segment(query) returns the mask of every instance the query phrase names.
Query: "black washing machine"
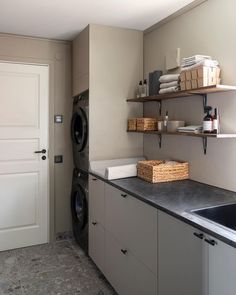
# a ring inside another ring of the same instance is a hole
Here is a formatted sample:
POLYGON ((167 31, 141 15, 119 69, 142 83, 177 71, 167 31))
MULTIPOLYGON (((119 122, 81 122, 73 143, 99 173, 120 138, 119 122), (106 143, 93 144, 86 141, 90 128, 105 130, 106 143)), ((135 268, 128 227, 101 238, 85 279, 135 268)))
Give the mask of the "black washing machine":
POLYGON ((73 174, 73 179, 71 197, 71 203, 72 223, 73 231, 75 239, 83 250, 88 254, 88 174, 83 171, 78 169, 74 169, 73 174))
POLYGON ((89 91, 86 91, 74 98, 73 107, 73 114, 71 124, 71 134, 73 145, 73 154, 74 164, 76 168, 81 170, 88 171, 89 161, 89 143, 88 139, 89 125, 88 126, 89 118, 89 91))

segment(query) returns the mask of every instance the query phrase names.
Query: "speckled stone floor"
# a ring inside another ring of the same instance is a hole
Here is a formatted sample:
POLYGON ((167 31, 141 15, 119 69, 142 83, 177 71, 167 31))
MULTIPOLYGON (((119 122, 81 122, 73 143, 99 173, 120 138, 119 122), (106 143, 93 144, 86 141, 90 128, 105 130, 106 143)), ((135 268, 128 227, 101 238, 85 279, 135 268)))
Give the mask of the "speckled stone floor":
POLYGON ((63 240, 48 244, 29 247, 15 250, 0 252, 0 295, 74 295, 78 294, 91 295, 107 295, 116 294, 112 288, 90 259, 84 253, 73 240, 63 240))

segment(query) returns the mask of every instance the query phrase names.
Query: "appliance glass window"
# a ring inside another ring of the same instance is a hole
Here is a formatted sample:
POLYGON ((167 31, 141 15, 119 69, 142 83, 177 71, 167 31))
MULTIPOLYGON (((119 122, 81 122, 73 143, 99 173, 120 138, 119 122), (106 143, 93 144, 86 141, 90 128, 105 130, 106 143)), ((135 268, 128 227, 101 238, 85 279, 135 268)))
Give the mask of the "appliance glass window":
POLYGON ((71 133, 73 142, 78 146, 79 150, 79 152, 83 151, 84 148, 86 144, 88 135, 88 127, 86 114, 83 110, 82 108, 79 108, 77 112, 73 115, 71 129, 71 133))
POLYGON ((88 210, 87 206, 86 195, 83 189, 79 186, 77 190, 74 193, 72 203, 72 213, 77 226, 81 230, 84 228, 87 222, 87 210, 88 210))

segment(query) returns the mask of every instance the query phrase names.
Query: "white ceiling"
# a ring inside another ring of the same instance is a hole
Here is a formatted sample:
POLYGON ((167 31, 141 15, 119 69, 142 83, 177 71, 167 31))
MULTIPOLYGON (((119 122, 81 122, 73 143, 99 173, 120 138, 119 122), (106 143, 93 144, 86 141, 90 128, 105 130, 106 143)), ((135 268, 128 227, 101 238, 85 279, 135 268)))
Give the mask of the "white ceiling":
POLYGON ((88 23, 116 26, 144 30, 192 2, 194 0, 83 0, 0 0, 0 32, 57 39, 68 40, 72 40, 88 23))

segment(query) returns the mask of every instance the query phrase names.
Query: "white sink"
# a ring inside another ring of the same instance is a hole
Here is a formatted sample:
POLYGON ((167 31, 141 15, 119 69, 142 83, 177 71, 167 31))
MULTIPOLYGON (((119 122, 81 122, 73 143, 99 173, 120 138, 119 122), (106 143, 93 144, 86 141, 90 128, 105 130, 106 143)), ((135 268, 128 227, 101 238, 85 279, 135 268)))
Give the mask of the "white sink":
POLYGON ((90 161, 90 171, 106 179, 111 180, 130 177, 134 177, 137 176, 137 165, 138 161, 145 160, 145 157, 138 157, 134 158, 128 158, 118 159, 106 160, 94 161, 90 161))

